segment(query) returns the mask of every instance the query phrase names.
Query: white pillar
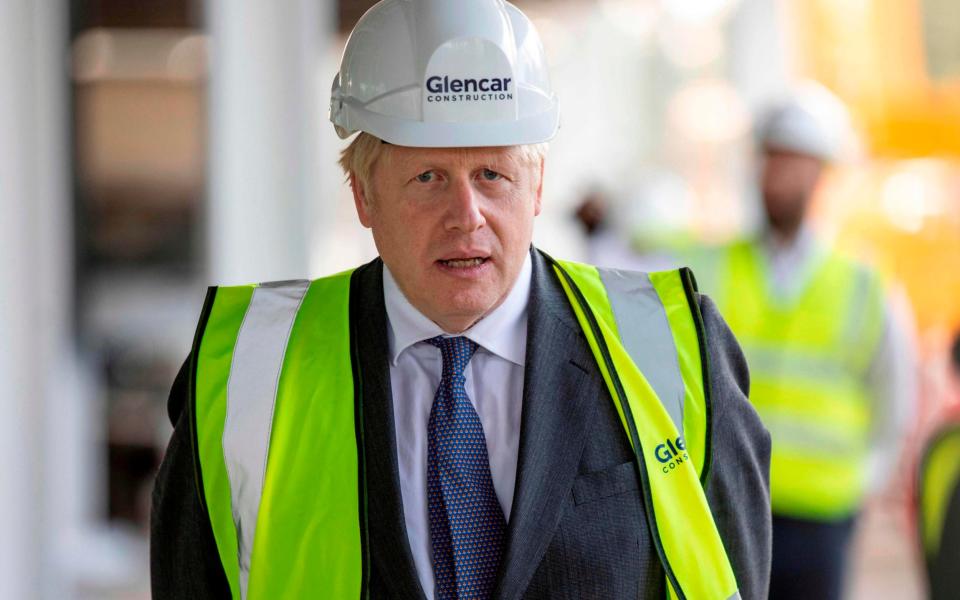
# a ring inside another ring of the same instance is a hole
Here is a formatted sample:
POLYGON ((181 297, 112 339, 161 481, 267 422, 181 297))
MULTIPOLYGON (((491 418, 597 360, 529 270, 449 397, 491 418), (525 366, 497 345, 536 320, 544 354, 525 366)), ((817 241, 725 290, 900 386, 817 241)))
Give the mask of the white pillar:
POLYGON ((791 55, 793 51, 792 38, 796 28, 790 28, 788 0, 742 0, 726 32, 729 48, 729 72, 734 85, 754 110, 760 109, 789 91, 792 75, 791 55))
POLYGON ((212 283, 225 284, 308 277, 312 203, 318 202, 319 127, 325 118, 328 100, 317 80, 322 44, 328 41, 331 3, 323 0, 210 0, 207 4, 207 18, 211 47, 211 65, 209 95, 209 208, 207 215, 209 277, 212 283))
POLYGON ((58 572, 56 542, 62 526, 77 513, 69 508, 77 495, 60 484, 72 465, 59 460, 76 454, 66 447, 71 436, 55 441, 49 432, 79 427, 60 419, 76 410, 74 390, 57 382, 71 381, 75 365, 70 322, 72 305, 70 211, 68 188, 66 108, 67 88, 67 15, 65 3, 7 0, 0 3, 0 241, 0 382, 0 527, 0 597, 24 599, 63 596, 65 582, 58 572))

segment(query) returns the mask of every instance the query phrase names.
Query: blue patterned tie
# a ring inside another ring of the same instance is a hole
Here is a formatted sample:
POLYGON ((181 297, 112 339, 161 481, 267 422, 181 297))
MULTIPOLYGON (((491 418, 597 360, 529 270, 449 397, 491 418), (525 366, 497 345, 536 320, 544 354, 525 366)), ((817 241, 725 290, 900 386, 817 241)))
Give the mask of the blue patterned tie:
POLYGON ((463 371, 477 348, 477 344, 464 337, 447 338, 439 336, 426 341, 440 349, 442 357, 442 378, 431 409, 428 426, 428 489, 429 519, 437 600, 464 598, 486 599, 491 595, 496 580, 506 524, 493 485, 482 424, 466 393, 463 371))

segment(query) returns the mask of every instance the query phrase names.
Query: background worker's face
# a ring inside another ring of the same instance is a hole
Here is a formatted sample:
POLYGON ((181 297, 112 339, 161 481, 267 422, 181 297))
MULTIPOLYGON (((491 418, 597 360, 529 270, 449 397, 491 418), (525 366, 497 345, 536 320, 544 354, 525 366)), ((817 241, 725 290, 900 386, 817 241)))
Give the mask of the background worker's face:
POLYGON ((377 161, 367 190, 355 178, 351 179, 360 222, 371 230, 380 255, 410 303, 449 333, 463 331, 502 303, 517 278, 531 243, 534 217, 540 213, 543 163, 525 160, 520 147, 430 149, 390 146, 377 161))
POLYGON ((772 229, 784 235, 793 235, 802 223, 823 169, 823 162, 816 157, 789 151, 769 148, 764 151, 761 181, 761 189, 764 206, 768 222, 772 229))

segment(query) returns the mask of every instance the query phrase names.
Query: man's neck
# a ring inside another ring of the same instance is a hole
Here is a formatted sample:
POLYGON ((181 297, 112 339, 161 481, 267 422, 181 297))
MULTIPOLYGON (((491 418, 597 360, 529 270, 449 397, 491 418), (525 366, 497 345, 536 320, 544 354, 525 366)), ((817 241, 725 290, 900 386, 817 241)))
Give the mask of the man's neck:
POLYGON ((439 320, 433 320, 445 333, 453 335, 461 334, 469 329, 474 325, 481 320, 488 314, 494 310, 501 304, 503 299, 502 298, 498 304, 482 315, 478 317, 473 316, 469 316, 461 318, 456 317, 448 319, 439 320))
POLYGON ((794 245, 798 238, 803 227, 801 224, 793 227, 776 227, 771 224, 767 230, 767 237, 770 243, 778 247, 786 248, 794 245))

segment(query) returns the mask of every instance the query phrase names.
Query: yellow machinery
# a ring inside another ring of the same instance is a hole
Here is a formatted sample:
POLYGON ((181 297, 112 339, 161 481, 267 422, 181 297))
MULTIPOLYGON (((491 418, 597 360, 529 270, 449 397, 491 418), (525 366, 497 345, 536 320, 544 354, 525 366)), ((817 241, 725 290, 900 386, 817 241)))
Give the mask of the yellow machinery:
POLYGON ((952 331, 960 328, 960 209, 960 23, 956 19, 956 0, 794 0, 790 5, 792 23, 797 24, 797 62, 800 72, 823 83, 847 103, 863 135, 868 160, 836 169, 825 182, 816 204, 816 216, 821 223, 837 229, 839 244, 872 261, 908 290, 921 334, 952 331))

